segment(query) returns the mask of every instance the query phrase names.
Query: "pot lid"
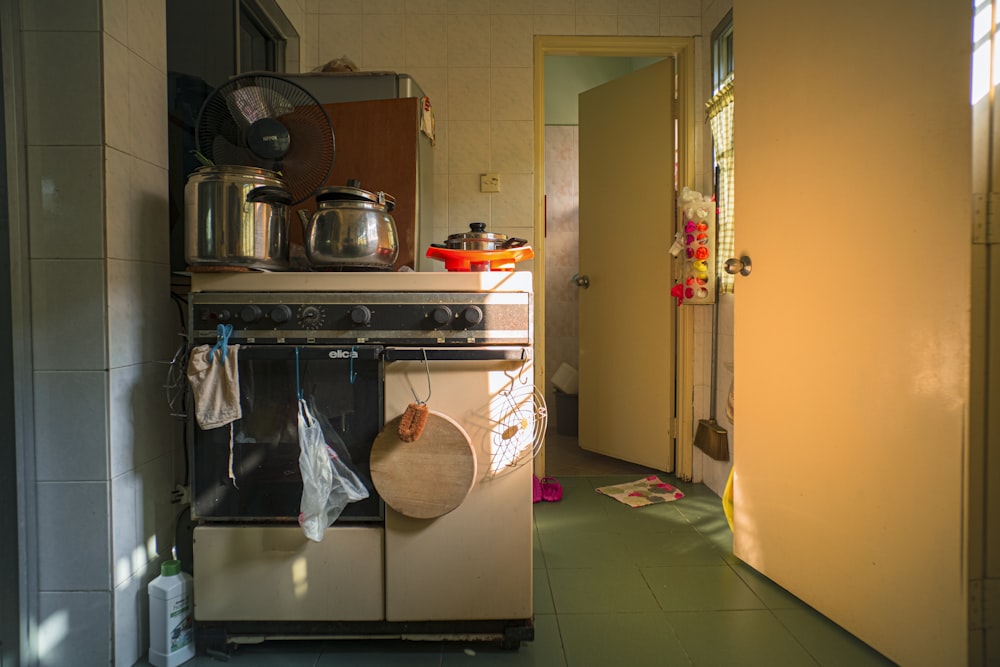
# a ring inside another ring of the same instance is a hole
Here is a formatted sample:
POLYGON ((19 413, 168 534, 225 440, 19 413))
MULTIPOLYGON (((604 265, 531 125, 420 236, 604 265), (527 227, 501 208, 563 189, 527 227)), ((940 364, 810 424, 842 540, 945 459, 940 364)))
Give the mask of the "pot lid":
POLYGON ((469 232, 458 233, 452 234, 447 237, 447 242, 471 240, 481 240, 499 242, 504 242, 509 238, 506 234, 486 232, 486 224, 483 222, 473 222, 469 224, 470 230, 469 232))
POLYGON ((251 166, 233 165, 206 165, 196 168, 193 174, 205 176, 223 175, 256 176, 282 181, 281 175, 277 172, 261 168, 251 166))
POLYGON ((360 181, 353 179, 345 186, 330 186, 322 188, 316 193, 316 202, 337 201, 354 201, 384 206, 389 213, 395 208, 395 197, 383 192, 371 192, 360 188, 360 181))

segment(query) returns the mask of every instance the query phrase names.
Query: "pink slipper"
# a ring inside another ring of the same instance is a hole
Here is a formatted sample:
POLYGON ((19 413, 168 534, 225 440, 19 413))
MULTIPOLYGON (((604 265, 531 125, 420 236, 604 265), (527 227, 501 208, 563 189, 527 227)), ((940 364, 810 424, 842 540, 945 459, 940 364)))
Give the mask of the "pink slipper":
POLYGON ((537 476, 533 475, 533 503, 539 503, 542 499, 542 488, 540 480, 537 476))
POLYGON ((561 484, 553 477, 543 477, 540 483, 540 492, 542 500, 548 502, 556 502, 562 499, 563 491, 561 484))

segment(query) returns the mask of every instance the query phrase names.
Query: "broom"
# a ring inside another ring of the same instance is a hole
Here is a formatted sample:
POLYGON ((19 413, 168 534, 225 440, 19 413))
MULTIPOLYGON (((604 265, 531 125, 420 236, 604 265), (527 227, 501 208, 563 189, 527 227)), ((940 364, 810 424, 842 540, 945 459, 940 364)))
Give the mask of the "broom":
POLYGON ((694 444, 714 460, 723 461, 729 461, 728 432, 719 425, 715 419, 716 411, 716 384, 718 345, 718 309, 719 281, 717 276, 716 281, 716 298, 712 306, 713 310, 713 326, 712 333, 710 414, 708 420, 699 420, 698 427, 695 435, 694 444))

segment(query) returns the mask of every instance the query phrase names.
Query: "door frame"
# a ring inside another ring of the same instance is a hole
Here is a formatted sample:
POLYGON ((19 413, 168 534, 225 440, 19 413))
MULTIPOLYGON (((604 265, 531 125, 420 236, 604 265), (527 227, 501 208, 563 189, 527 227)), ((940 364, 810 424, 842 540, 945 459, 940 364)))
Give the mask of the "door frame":
POLYGON ((4 83, 0 111, 3 138, 0 142, 0 176, 5 184, 0 198, 0 232, 6 237, 3 245, 9 261, 9 274, 0 293, 0 307, 9 315, 10 328, 3 335, 9 348, 4 353, 0 375, 1 392, 10 403, 4 414, 9 422, 4 429, 5 449, 0 455, 6 470, 0 477, 4 491, 0 496, 0 534, 7 543, 0 553, 0 586, 14 593, 0 600, 0 664, 37 665, 38 590, 37 567, 38 560, 36 506, 33 502, 35 481, 33 426, 34 421, 30 302, 30 282, 25 155, 26 136, 23 109, 22 45, 20 34, 21 17, 18 3, 0 2, 0 80, 4 83))
MULTIPOLYGON (((537 386, 545 387, 547 370, 545 366, 545 192, 544 187, 545 95, 544 62, 547 55, 629 57, 673 57, 678 65, 677 100, 678 133, 676 147, 678 154, 678 184, 697 187, 698 181, 695 164, 697 142, 695 101, 695 37, 647 37, 535 35, 533 49, 533 69, 534 233, 533 244, 536 249, 534 262, 535 382, 537 386)), ((689 308, 679 308, 676 316, 675 349, 675 466, 674 475, 688 482, 693 478, 694 392, 694 315, 689 308)), ((539 476, 545 472, 545 450, 544 445, 535 462, 539 476)))

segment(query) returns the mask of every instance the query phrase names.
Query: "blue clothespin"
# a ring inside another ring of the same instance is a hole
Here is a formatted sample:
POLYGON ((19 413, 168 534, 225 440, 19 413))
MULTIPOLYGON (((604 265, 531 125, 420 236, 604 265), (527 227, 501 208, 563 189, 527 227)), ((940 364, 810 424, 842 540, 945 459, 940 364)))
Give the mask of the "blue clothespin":
POLYGON ((216 351, 220 352, 220 357, 221 363, 225 363, 226 359, 228 343, 234 327, 230 324, 219 324, 217 327, 217 342, 210 351, 209 358, 214 361, 216 351))

